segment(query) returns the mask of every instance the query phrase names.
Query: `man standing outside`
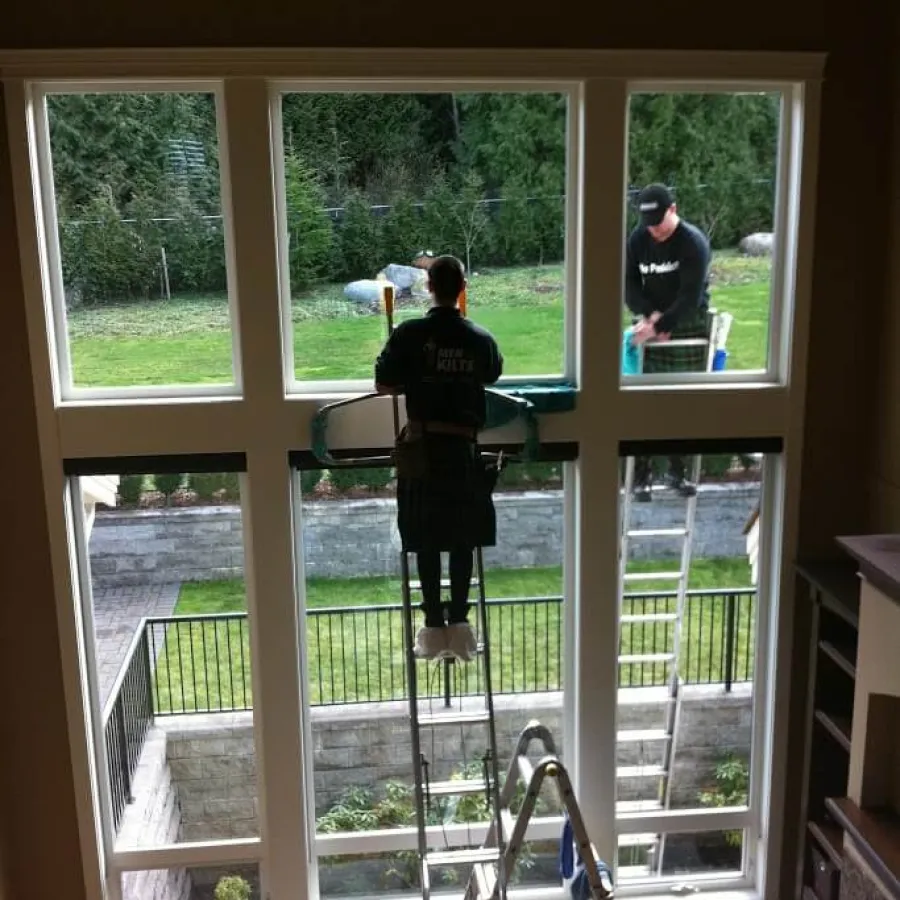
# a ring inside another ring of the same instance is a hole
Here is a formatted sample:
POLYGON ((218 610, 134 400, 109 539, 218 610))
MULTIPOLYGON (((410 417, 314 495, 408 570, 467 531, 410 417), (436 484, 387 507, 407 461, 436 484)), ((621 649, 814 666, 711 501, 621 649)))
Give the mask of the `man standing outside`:
MULTIPOLYGON (((673 196, 664 184, 654 183, 645 187, 636 199, 640 222, 627 239, 625 267, 625 303, 637 319, 632 332, 632 341, 637 345, 644 345, 643 373, 702 371, 707 369, 708 345, 665 347, 666 341, 709 337, 708 318, 708 272, 710 256, 709 241, 699 228, 679 217, 673 196)), ((696 486, 687 480, 685 458, 676 456, 669 459, 668 483, 684 497, 696 494, 696 486)), ((650 457, 637 457, 635 467, 635 500, 651 501, 652 473, 650 457)))
POLYGON ((466 285, 464 267, 454 256, 437 256, 428 267, 428 288, 434 304, 425 316, 398 324, 375 363, 375 384, 380 393, 405 395, 407 421, 396 446, 398 527, 404 551, 416 553, 425 622, 417 634, 415 655, 431 660, 448 654, 468 662, 477 652, 474 634, 467 620, 475 548, 496 544, 496 517, 491 495, 498 473, 486 467, 477 446, 477 435, 486 423, 485 386, 495 383, 502 374, 503 359, 493 335, 464 317, 457 303, 466 285), (441 597, 441 552, 449 553, 450 600, 445 609, 441 597))

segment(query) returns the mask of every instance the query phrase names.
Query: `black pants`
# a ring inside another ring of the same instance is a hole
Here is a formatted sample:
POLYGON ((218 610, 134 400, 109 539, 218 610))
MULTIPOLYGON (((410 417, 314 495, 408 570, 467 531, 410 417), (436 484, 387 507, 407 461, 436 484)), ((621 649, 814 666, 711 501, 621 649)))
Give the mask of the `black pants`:
MULTIPOLYGON (((634 484, 636 488, 650 485, 652 481, 652 463, 653 457, 636 457, 635 462, 634 484)), ((686 457, 678 456, 668 457, 669 473, 672 478, 676 480, 686 479, 687 473, 686 457)))
MULTIPOLYGON (((468 547, 449 551, 450 601, 448 611, 448 622, 452 624, 466 621, 469 608, 469 591, 474 565, 473 550, 468 547)), ((416 554, 418 573, 422 588, 423 601, 421 607, 425 614, 425 626, 430 627, 438 627, 444 624, 443 609, 441 599, 441 552, 436 551, 420 551, 416 554)))

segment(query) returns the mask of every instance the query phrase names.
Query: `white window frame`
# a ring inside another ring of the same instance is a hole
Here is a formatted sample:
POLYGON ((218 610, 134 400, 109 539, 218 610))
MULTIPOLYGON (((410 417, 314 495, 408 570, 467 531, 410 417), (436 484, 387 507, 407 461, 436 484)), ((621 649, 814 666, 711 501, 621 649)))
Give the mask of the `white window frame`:
POLYGON ((760 370, 726 370, 722 372, 702 372, 658 373, 621 376, 622 387, 629 389, 656 389, 689 385, 744 386, 782 386, 787 384, 790 374, 791 353, 790 340, 794 315, 793 278, 797 263, 795 236, 797 225, 797 196, 801 187, 799 176, 802 158, 801 136, 804 112, 804 85, 790 82, 740 81, 702 82, 682 81, 657 83, 635 82, 629 85, 629 97, 641 93, 697 93, 701 94, 778 93, 781 98, 775 173, 776 180, 773 252, 771 258, 771 282, 769 296, 769 318, 766 348, 766 367, 760 370))
MULTIPOLYGON (((766 546, 774 559, 792 559, 796 546, 816 171, 821 55, 602 51, 330 50, 324 51, 207 51, 13 52, 0 54, 0 76, 4 77, 16 208, 67 706, 87 895, 116 898, 121 871, 258 860, 267 894, 274 900, 317 890, 309 818, 308 748, 301 715, 300 634, 293 535, 296 523, 287 450, 310 448, 309 421, 329 393, 285 396, 276 197, 257 188, 273 181, 270 83, 298 79, 385 79, 578 81, 578 137, 583 165, 577 174, 578 220, 573 241, 574 353, 579 408, 541 421, 546 440, 575 440, 580 446, 566 517, 575 526, 570 579, 576 620, 571 651, 572 769, 590 833, 602 857, 615 858, 615 741, 615 690, 597 691, 597 685, 617 685, 617 608, 595 598, 616 596, 619 440, 782 437, 785 449, 776 479, 783 517, 765 516, 761 564, 777 602, 768 645, 759 651, 778 674, 765 701, 765 722, 756 724, 770 770, 752 786, 760 801, 751 826, 763 864, 753 887, 734 885, 740 896, 778 897, 776 878, 782 843, 791 619, 793 583, 785 569, 766 569, 766 546), (61 465, 64 459, 245 451, 248 466, 243 493, 248 588, 257 608, 256 708, 262 781, 260 840, 254 847, 218 841, 111 853, 98 829, 96 775, 81 629, 71 601, 78 596, 72 516, 61 465), (222 83, 222 202, 232 207, 234 272, 228 288, 238 307, 232 326, 242 383, 241 396, 209 396, 193 391, 166 396, 71 397, 58 389, 52 311, 45 302, 53 262, 42 240, 48 225, 38 172, 41 163, 32 84, 72 83, 222 83), (802 82, 804 115, 791 141, 803 161, 803 180, 785 201, 797 228, 790 325, 779 337, 790 377, 779 383, 622 386, 619 378, 626 119, 629 84, 653 82, 802 82)), ((390 420, 374 405, 335 424, 336 446, 390 445, 390 420)), ((721 894, 729 887, 717 881, 704 887, 721 894)), ((715 822, 737 822, 728 810, 715 822)), ((667 892, 665 882, 643 891, 667 892)))
POLYGON ((71 401, 153 399, 189 397, 238 397, 242 391, 241 360, 234 281, 234 248, 229 183, 225 175, 228 165, 225 129, 223 86, 222 81, 173 81, 162 79, 120 81, 112 91, 104 81, 48 81, 35 84, 30 91, 34 117, 34 162, 40 175, 38 186, 45 228, 42 235, 47 260, 46 287, 48 312, 53 331, 57 399, 61 402, 71 401), (219 184, 231 342, 232 381, 216 384, 185 384, 111 387, 78 387, 73 384, 71 353, 61 263, 60 237, 53 172, 49 120, 46 103, 48 95, 88 93, 182 93, 211 94, 214 100, 219 161, 219 184))
POLYGON ((292 296, 289 270, 285 186, 282 99, 285 94, 296 93, 412 94, 481 93, 536 93, 562 95, 567 99, 566 133, 566 191, 564 218, 566 225, 563 266, 564 278, 564 317, 562 335, 563 364, 561 372, 524 375, 505 375, 497 382, 500 388, 526 384, 555 384, 574 381, 575 314, 574 267, 574 251, 578 219, 577 192, 573 190, 580 164, 577 119, 578 81, 500 80, 438 80, 434 81, 386 80, 371 80, 363 81, 344 80, 340 81, 290 80, 271 82, 272 141, 275 160, 275 180, 278 209, 278 231, 281 273, 285 371, 284 376, 287 392, 298 395, 350 395, 374 390, 374 379, 318 380, 298 380, 295 375, 292 312, 292 296))

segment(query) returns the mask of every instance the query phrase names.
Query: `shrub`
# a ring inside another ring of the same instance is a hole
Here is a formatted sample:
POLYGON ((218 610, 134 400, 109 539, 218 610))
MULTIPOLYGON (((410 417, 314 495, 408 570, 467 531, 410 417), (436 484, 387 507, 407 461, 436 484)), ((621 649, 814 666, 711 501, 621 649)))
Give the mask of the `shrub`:
POLYGON ((195 492, 198 498, 204 500, 214 500, 216 492, 222 489, 224 486, 223 476, 218 473, 192 473, 187 476, 187 484, 188 488, 195 492))
POLYGON ((366 489, 376 491, 383 489, 388 485, 393 477, 393 469, 385 467, 378 468, 341 468, 328 470, 328 479, 337 492, 344 493, 356 488, 366 489))
POLYGON ((144 488, 145 475, 126 475, 121 477, 117 493, 122 502, 131 505, 137 505, 140 501, 144 488))
POLYGON ((222 481, 222 487, 224 490, 224 499, 230 500, 236 502, 240 501, 240 487, 239 474, 234 472, 220 474, 222 481))
POLYGON ((289 262, 291 291, 301 290, 330 276, 334 237, 331 221, 324 209, 324 195, 311 169, 295 154, 287 154, 285 158, 285 189, 289 246, 289 262))
POLYGON ((171 473, 153 475, 153 478, 156 490, 163 494, 167 499, 176 491, 180 488, 184 479, 184 475, 171 473))
POLYGON ((308 470, 301 470, 300 474, 301 488, 301 492, 304 496, 312 493, 320 482, 323 474, 322 470, 316 469, 310 469, 308 470))
POLYGON ((239 876, 223 876, 217 883, 214 892, 214 900, 249 900, 251 893, 251 889, 249 883, 244 879, 239 876))
MULTIPOLYGON (((733 754, 725 754, 716 766, 715 775, 716 785, 708 790, 699 792, 698 797, 700 803, 705 806, 724 807, 745 805, 748 801, 749 771, 746 761, 733 754)), ((742 831, 736 830, 726 832, 726 841, 731 846, 741 846, 742 831)))
POLYGON ((507 466, 502 472, 498 481, 498 486, 509 488, 519 487, 524 488, 533 487, 541 487, 549 485, 560 485, 562 477, 562 464, 553 462, 533 462, 529 463, 514 463, 507 466))
POLYGON ((386 262, 381 251, 381 220, 373 215, 370 202, 360 191, 353 190, 348 196, 344 205, 344 215, 337 232, 339 240, 337 267, 333 275, 348 280, 373 278, 386 262))

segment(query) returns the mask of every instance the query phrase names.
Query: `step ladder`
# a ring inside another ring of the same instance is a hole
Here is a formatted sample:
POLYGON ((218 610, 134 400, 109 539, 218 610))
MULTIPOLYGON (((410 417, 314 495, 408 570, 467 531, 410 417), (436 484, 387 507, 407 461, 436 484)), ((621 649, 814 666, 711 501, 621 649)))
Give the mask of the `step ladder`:
MULTIPOLYGON (((523 847, 529 821, 534 813, 543 782, 547 777, 555 780, 559 798, 571 823, 577 851, 586 871, 593 900, 607 900, 613 896, 613 886, 608 874, 598 866, 599 859, 587 833, 568 773, 557 753, 555 743, 549 730, 536 720, 532 720, 521 732, 513 752, 499 799, 499 816, 490 824, 483 846, 484 852, 495 851, 500 857, 499 870, 510 877, 523 847), (529 757, 530 744, 540 740, 544 753, 536 764, 529 757), (514 818, 511 808, 521 784, 525 789, 521 806, 514 818)), ((476 862, 465 891, 464 900, 498 900, 504 889, 497 871, 495 858, 476 862)))
MULTIPOLYGON (((686 498, 683 524, 672 527, 650 528, 634 528, 632 524, 635 460, 633 456, 626 459, 619 554, 620 624, 630 626, 647 624, 654 628, 661 623, 668 636, 671 624, 671 641, 664 650, 647 653, 619 654, 619 665, 664 664, 668 672, 664 694, 661 699, 655 692, 638 704, 649 707, 664 703, 664 722, 661 728, 624 729, 617 732, 617 743, 624 748, 637 746, 641 762, 636 765, 617 766, 617 780, 626 783, 656 781, 656 797, 652 799, 626 800, 617 803, 617 812, 656 812, 668 809, 671 797, 672 775, 680 719, 683 682, 678 671, 678 664, 696 515, 697 495, 686 498), (632 540, 665 541, 677 540, 681 543, 678 568, 667 571, 634 573, 627 571, 632 540), (638 613, 624 611, 628 585, 650 581, 674 584, 676 593, 675 608, 664 612, 638 613), (659 748, 658 762, 649 765, 643 762, 645 747, 659 748)), ((706 371, 712 371, 717 350, 723 349, 734 317, 711 310, 708 319, 709 330, 707 338, 676 339, 657 345, 659 349, 692 346, 707 346, 706 371)), ((658 877, 662 874, 665 843, 665 833, 647 833, 620 836, 619 847, 647 848, 648 866, 626 866, 629 875, 650 875, 652 860, 658 877)), ((702 455, 693 455, 685 478, 699 486, 702 455)))

